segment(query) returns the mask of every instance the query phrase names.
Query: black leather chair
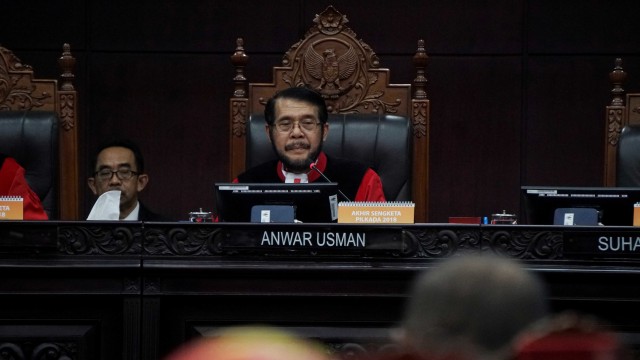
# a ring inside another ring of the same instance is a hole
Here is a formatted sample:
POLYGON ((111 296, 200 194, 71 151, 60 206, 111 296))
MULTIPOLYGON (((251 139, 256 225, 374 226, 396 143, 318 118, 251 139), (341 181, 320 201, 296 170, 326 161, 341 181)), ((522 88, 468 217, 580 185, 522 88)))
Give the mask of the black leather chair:
POLYGON ((619 138, 617 151, 616 182, 616 186, 623 187, 640 187, 640 126, 627 125, 622 130, 619 138))
MULTIPOLYGON (((380 175, 383 185, 386 199, 396 201, 411 201, 412 151, 412 136, 410 120, 406 117, 382 114, 330 114, 329 119, 329 135, 322 149, 330 156, 342 158, 356 159, 368 165, 380 175)), ((248 168, 276 158, 265 132, 265 121, 263 115, 252 115, 249 120, 246 133, 247 141, 246 163, 248 168)))
POLYGON ((0 111, 0 153, 14 158, 25 170, 25 176, 28 183, 33 190, 39 197, 50 219, 57 219, 59 214, 58 203, 58 138, 58 118, 55 112, 0 111))

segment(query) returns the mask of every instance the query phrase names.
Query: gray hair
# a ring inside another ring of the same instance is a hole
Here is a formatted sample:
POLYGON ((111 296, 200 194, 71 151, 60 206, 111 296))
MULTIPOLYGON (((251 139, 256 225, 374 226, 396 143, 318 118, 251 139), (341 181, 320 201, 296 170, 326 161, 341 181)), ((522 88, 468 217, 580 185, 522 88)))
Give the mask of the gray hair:
POLYGON ((420 352, 434 354, 452 352, 472 352, 477 357, 487 357, 481 355, 499 352, 510 345, 516 335, 534 322, 544 317, 547 312, 546 288, 540 279, 526 270, 514 260, 494 255, 468 255, 447 259, 437 267, 423 273, 415 281, 406 310, 402 326, 406 342, 420 352))

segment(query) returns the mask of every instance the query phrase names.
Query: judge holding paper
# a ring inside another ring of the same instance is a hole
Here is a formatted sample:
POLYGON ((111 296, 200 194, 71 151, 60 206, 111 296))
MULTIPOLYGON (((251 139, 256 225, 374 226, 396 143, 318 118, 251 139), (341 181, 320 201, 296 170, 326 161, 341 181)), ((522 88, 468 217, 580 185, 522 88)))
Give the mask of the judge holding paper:
POLYGON ((145 188, 149 180, 148 176, 144 170, 144 160, 141 152, 135 144, 127 140, 117 140, 100 146, 95 156, 92 171, 92 176, 88 178, 88 185, 94 194, 99 196, 89 215, 88 220, 121 220, 144 221, 166 221, 164 217, 153 212, 143 205, 138 198, 139 193, 145 188))
POLYGON ((380 202, 385 201, 381 179, 377 173, 366 165, 356 161, 331 157, 322 152, 322 145, 329 133, 328 112, 324 100, 320 94, 304 87, 291 87, 279 92, 267 102, 265 107, 266 133, 278 158, 249 169, 237 177, 233 182, 242 183, 305 183, 330 181, 338 183, 339 189, 350 201, 380 202))

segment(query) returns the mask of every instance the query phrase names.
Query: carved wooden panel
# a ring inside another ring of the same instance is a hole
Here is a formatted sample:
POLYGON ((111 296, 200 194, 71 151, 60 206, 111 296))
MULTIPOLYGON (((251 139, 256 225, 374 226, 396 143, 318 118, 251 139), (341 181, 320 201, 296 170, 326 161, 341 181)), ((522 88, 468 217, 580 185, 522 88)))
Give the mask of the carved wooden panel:
MULTIPOLYGON (((146 255, 167 257, 178 256, 236 258, 260 258, 264 257, 300 260, 336 256, 343 258, 400 259, 431 259, 448 257, 464 251, 485 252, 494 252, 522 259, 557 259, 563 257, 563 237, 560 231, 541 231, 534 228, 520 226, 517 231, 512 228, 491 227, 491 230, 474 227, 447 227, 431 226, 427 227, 387 228, 367 233, 367 242, 371 247, 354 250, 347 248, 325 249, 303 245, 296 245, 277 247, 264 246, 262 241, 268 232, 291 232, 289 227, 243 227, 187 224, 183 226, 167 225, 149 227, 144 230, 144 251, 146 255)), ((312 234, 322 233, 327 229, 321 226, 299 226, 297 231, 312 234)), ((361 231, 362 228, 336 227, 336 234, 361 231)), ((155 289, 152 282, 144 286, 155 289)))
POLYGON ((16 360, 27 359, 44 359, 59 360, 92 359, 99 358, 98 331, 94 325, 76 325, 54 324, 49 325, 39 324, 32 325, 14 324, 3 324, 0 328, 0 358, 16 360))
POLYGON ((24 64, 8 49, 0 47, 0 111, 7 110, 21 111, 34 109, 44 111, 56 111, 57 80, 35 80, 33 70, 29 65, 24 64))
POLYGON ((249 84, 250 112, 262 112, 264 104, 277 90, 294 86, 309 86, 323 95, 330 113, 389 113, 405 116, 410 116, 411 96, 411 84, 391 85, 389 69, 380 68, 380 60, 370 46, 362 40, 358 39, 356 33, 347 26, 348 18, 336 10, 332 5, 313 19, 314 25, 307 32, 304 38, 293 45, 283 56, 282 66, 274 68, 274 84, 249 84))

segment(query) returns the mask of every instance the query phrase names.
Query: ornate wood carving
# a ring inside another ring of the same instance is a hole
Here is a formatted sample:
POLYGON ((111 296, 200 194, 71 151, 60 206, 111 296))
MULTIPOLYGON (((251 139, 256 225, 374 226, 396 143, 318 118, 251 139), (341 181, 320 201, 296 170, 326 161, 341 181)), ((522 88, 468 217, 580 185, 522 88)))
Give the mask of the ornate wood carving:
POLYGON ((243 47, 244 43, 243 38, 238 38, 236 41, 236 49, 234 53, 231 57, 231 62, 235 68, 236 74, 233 80, 234 82, 234 90, 233 97, 242 98, 246 96, 246 90, 247 80, 244 74, 244 68, 248 62, 248 57, 245 52, 243 47))
POLYGON ((623 106, 624 104, 623 98, 624 90, 622 86, 626 80, 627 76, 626 72, 622 68, 622 58, 616 58, 615 61, 614 68, 609 75, 610 80, 614 88, 611 91, 612 97, 611 106, 623 106))
POLYGON ((203 256, 220 254, 221 252, 217 247, 217 240, 221 229, 216 227, 204 226, 188 226, 184 227, 157 228, 145 230, 145 252, 154 255, 160 255, 203 256))
POLYGON ((75 78, 73 71, 76 62, 75 58, 71 55, 69 44, 64 44, 62 56, 58 59, 58 63, 62 71, 61 77, 62 83, 60 87, 59 104, 59 111, 61 128, 68 132, 75 127, 76 101, 73 81, 75 78))
MULTIPOLYGON (((329 112, 336 113, 371 112, 394 113, 407 114, 400 107, 406 108, 409 100, 407 94, 400 95, 389 89, 389 70, 380 68, 379 58, 368 44, 358 39, 356 33, 346 26, 348 22, 346 15, 340 13, 332 5, 313 19, 315 25, 306 33, 304 38, 292 46, 284 55, 281 68, 276 69, 276 84, 291 86, 308 86, 318 91, 326 100, 329 112)), ((411 89, 409 85, 402 85, 405 90, 411 89)))
POLYGON ((0 46, 0 111, 6 110, 23 111, 55 111, 60 122, 59 143, 60 178, 58 182, 59 186, 59 218, 65 220, 78 220, 80 216, 80 187, 78 153, 77 126, 77 94, 73 84, 74 77, 73 70, 76 61, 71 53, 69 44, 64 44, 62 55, 57 61, 62 71, 60 88, 58 88, 58 81, 54 79, 37 79, 31 66, 25 64, 8 49, 0 46))
POLYGON ((622 60, 618 57, 615 61, 614 69, 610 72, 609 77, 613 87, 611 91, 612 99, 610 105, 606 107, 605 133, 604 163, 603 182, 604 186, 616 186, 616 164, 617 146, 621 130, 627 124, 624 101, 623 99, 624 91, 622 87, 626 79, 627 75, 622 66, 622 60))
POLYGON ((233 136, 238 137, 243 137, 246 132, 246 120, 248 115, 247 110, 247 100, 231 100, 231 109, 232 125, 231 129, 233 136))
POLYGON ((248 83, 244 75, 244 68, 247 63, 243 39, 237 39, 235 51, 231 58, 236 72, 234 79, 235 89, 230 101, 230 179, 234 178, 245 169, 245 139, 246 121, 251 114, 263 112, 266 101, 277 91, 291 86, 308 86, 317 90, 324 98, 330 113, 388 113, 412 118, 414 141, 413 159, 414 173, 412 180, 412 198, 416 205, 415 218, 417 223, 428 221, 429 105, 426 89, 427 80, 425 71, 428 59, 423 40, 419 40, 413 62, 418 72, 413 82, 414 91, 412 98, 412 84, 390 84, 390 69, 380 67, 380 59, 370 46, 356 35, 347 25, 350 20, 331 5, 313 18, 313 25, 301 40, 292 45, 284 54, 281 65, 273 68, 273 83, 248 83))
POLYGON ((428 81, 426 77, 426 66, 428 61, 428 57, 426 53, 424 40, 420 39, 418 42, 418 47, 415 55, 414 56, 413 61, 417 71, 417 75, 413 82, 414 90, 414 98, 422 100, 427 99, 426 85, 428 81))
POLYGON ((413 111, 412 115, 413 123, 412 122, 413 129, 413 134, 415 138, 422 138, 427 136, 429 125, 429 102, 424 100, 413 100, 413 111))
POLYGON ((486 230, 482 232, 482 249, 485 251, 491 251, 509 256, 514 258, 525 259, 559 259, 563 257, 563 237, 561 231, 539 231, 524 227, 521 231, 512 228, 506 229, 498 229, 494 231, 488 231, 486 230))
MULTIPOLYGON (((464 227, 443 227, 431 226, 418 228, 410 227, 402 230, 398 243, 400 247, 391 247, 374 252, 366 251, 349 253, 342 251, 340 257, 404 259, 423 259, 448 257, 460 252, 468 251, 481 252, 495 252, 523 259, 551 259, 562 258, 562 232, 540 231, 525 227, 511 228, 492 227, 492 230, 464 227)), ((292 246, 269 250, 259 246, 252 247, 250 242, 260 230, 243 230, 236 227, 223 227, 212 225, 159 226, 144 229, 144 254, 163 256, 194 256, 248 257, 285 258, 296 257, 317 258, 331 256, 318 250, 292 246)), ((310 227, 304 231, 317 231, 310 227)))
POLYGON ((78 358, 78 354, 77 344, 72 342, 49 342, 33 343, 31 338, 20 342, 5 342, 0 344, 0 358, 5 359, 17 360, 36 359, 59 360, 76 359, 78 358))
POLYGON ((49 323, 44 322, 27 324, 3 324, 0 328, 0 359, 24 360, 29 359, 45 359, 60 360, 94 358, 97 356, 95 342, 96 327, 91 325, 78 324, 62 325, 58 324, 53 325, 49 319, 49 323))
POLYGON ((627 78, 627 74, 622 67, 622 59, 616 58, 614 68, 609 74, 609 78, 612 85, 611 95, 612 99, 610 105, 606 106, 605 119, 605 134, 604 161, 603 182, 604 186, 616 186, 617 158, 617 148, 621 133, 624 127, 629 125, 640 126, 640 93, 625 93, 623 86, 627 78))
POLYGON ((51 80, 37 83, 33 81, 33 69, 28 65, 24 64, 9 50, 0 46, 0 57, 3 59, 0 62, 0 110, 13 110, 17 111, 28 110, 36 109, 54 111, 53 100, 56 89, 55 84, 55 80, 51 80))
POLYGON ((70 255, 120 255, 124 254, 139 255, 142 251, 142 230, 140 226, 135 227, 123 226, 118 225, 114 226, 102 226, 78 223, 67 226, 60 226, 58 237, 58 251, 63 254, 70 255))
POLYGON ((607 140, 608 144, 613 146, 617 146, 617 145, 622 127, 623 111, 623 107, 607 107, 607 125, 608 133, 607 140))

